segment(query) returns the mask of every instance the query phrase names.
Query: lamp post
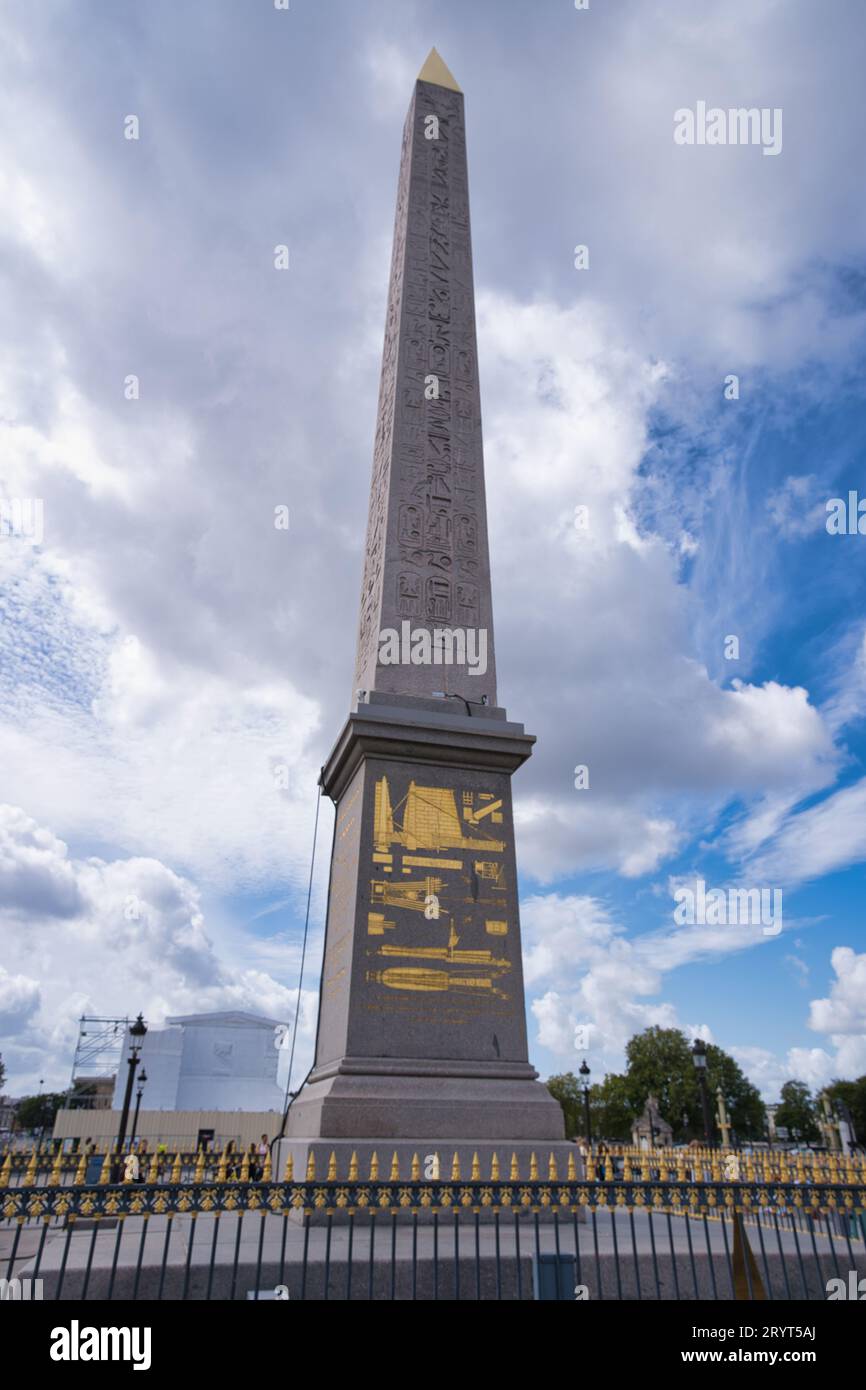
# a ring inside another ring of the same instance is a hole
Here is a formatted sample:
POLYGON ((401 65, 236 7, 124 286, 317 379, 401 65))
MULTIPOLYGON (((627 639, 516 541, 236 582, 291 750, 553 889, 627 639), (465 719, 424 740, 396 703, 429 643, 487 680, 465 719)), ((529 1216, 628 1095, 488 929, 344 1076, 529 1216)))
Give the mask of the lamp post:
POLYGON ((824 1122, 820 1126, 824 1133, 829 1152, 837 1152, 842 1150, 841 1136, 835 1111, 835 1107, 825 1090, 820 1097, 824 1113, 824 1122))
MULTIPOLYGON (((40 1112, 41 1124, 38 1145, 38 1149, 41 1151, 44 1138, 45 1128, 44 1109, 40 1106, 40 1112)), ((39 1078, 39 1091, 38 1093, 41 1100, 44 1078, 39 1078)))
POLYGON ((696 1039, 693 1044, 692 1053, 694 1065, 696 1069, 701 1099, 705 1142, 708 1147, 712 1145, 712 1136, 707 1089, 706 1071, 707 1067, 707 1050, 706 1043, 700 1039, 696 1039))
POLYGON ((725 1104, 724 1094, 720 1085, 716 1091, 718 1111, 717 1114, 717 1122, 722 1135, 722 1143, 725 1148, 730 1147, 731 1138, 730 1131, 731 1127, 725 1104))
POLYGON ((590 1109, 590 1070, 584 1058, 579 1069, 579 1074, 581 1078, 581 1088, 583 1092, 585 1115, 585 1123, 587 1144, 590 1149, 592 1144, 590 1109))
POLYGON ((117 1147, 117 1154, 114 1161, 112 1178, 114 1182, 119 1182, 123 1148, 125 1142, 128 1118, 135 1073, 140 1059, 140 1051, 147 1029, 140 1012, 129 1030, 130 1038, 130 1052, 127 1060, 129 1069, 125 1091, 117 1147))
POLYGON ((142 1068, 138 1080, 138 1085, 136 1089, 136 1101, 131 1132, 131 1144, 135 1141, 141 1101, 144 1087, 147 1081, 147 1075, 146 1070, 142 1068))

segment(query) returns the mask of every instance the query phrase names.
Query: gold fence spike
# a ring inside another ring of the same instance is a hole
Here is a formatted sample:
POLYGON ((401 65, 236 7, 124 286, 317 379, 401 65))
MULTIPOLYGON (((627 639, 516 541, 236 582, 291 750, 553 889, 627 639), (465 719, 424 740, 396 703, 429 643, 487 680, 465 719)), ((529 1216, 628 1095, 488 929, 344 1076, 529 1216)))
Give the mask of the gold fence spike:
POLYGON ((269 1183, 272 1179, 272 1160, 270 1147, 269 1146, 262 1167, 262 1176, 261 1180, 269 1183))
MULTIPOLYGON (((73 1180, 74 1185, 84 1185, 86 1178, 87 1158, 84 1150, 82 1149, 73 1180)), ((0 1179, 0 1186, 2 1186, 2 1179, 0 1179)))
POLYGON ((548 1177, 549 1181, 558 1181, 558 1170, 555 1157, 552 1151, 549 1156, 548 1171, 548 1177))
POLYGON ((31 1153, 24 1177, 24 1185, 31 1185, 36 1181, 37 1163, 37 1153, 35 1148, 31 1153))
POLYGON ((399 1161, 397 1151, 394 1151, 392 1156, 389 1179, 390 1182, 398 1182, 400 1177, 399 1168, 399 1161))
POLYGON ((8 1186, 12 1170, 12 1163, 11 1152, 8 1152, 0 1173, 0 1188, 4 1188, 8 1186))
POLYGON ((332 1149, 329 1158, 327 1173, 327 1181, 335 1181, 337 1178, 337 1166, 336 1153, 332 1149))
MULTIPOLYGON (((180 1183, 182 1178, 182 1168, 180 1152, 177 1152, 174 1162, 172 1166, 171 1175, 170 1179, 172 1183, 180 1183)), ((248 1167, 248 1159, 247 1164, 248 1167)))
POLYGON ((100 1171, 99 1184, 108 1184, 111 1178, 112 1158, 111 1146, 109 1145, 106 1150, 105 1157, 100 1171))
POLYGON ((370 1182, 379 1181, 379 1161, 377 1152, 375 1150, 371 1156, 370 1167, 370 1182))
POLYGON ((294 1164, 292 1150, 287 1153, 284 1171, 283 1181, 289 1183, 294 1181, 294 1164))
POLYGON ((568 1157, 567 1170, 567 1181, 577 1181, 576 1163, 574 1153, 570 1152, 568 1157))
POLYGON ((351 1155, 348 1173, 348 1180, 351 1182, 357 1182, 359 1178, 359 1165, 357 1152, 353 1151, 351 1155))
POLYGON ((491 1181, 500 1181, 500 1166, 498 1156, 496 1152, 494 1152, 491 1159, 491 1181))
POLYGON ((510 1181, 519 1181, 519 1166, 516 1152, 513 1152, 511 1157, 510 1168, 510 1181))
POLYGON ((451 1173, 451 1181, 459 1181, 461 1178, 460 1162, 458 1153, 455 1151, 453 1155, 451 1173))
POLYGON ((530 1156, 530 1162, 529 1181, 538 1181, 539 1176, 537 1156, 533 1151, 530 1156))
POLYGON ((217 1170, 216 1181, 222 1183, 227 1181, 227 1173, 228 1161, 227 1150, 224 1148, 221 1152, 217 1170))
POLYGON ((411 1165, 411 1181, 419 1181, 421 1176, 420 1158, 417 1152, 413 1154, 411 1165))
POLYGON ((60 1186, 62 1177, 61 1163, 62 1155, 59 1149, 53 1162, 47 1182, 47 1186, 60 1186))
POLYGON ((152 1184, 158 1183, 159 1177, 159 1167, 157 1155, 155 1151, 150 1157, 150 1162, 147 1177, 147 1181, 152 1184))
POLYGON ((203 1148, 200 1148, 196 1157, 194 1176, 194 1182, 199 1183, 204 1182, 205 1170, 205 1153, 203 1148))
POLYGON ((306 1172, 306 1181, 311 1182, 315 1180, 316 1176, 316 1164, 314 1151, 311 1148, 308 1153, 306 1172))
POLYGON ((475 1151, 472 1158, 471 1165, 470 1180, 475 1181, 481 1181, 481 1174, 479 1156, 477 1151, 475 1151))

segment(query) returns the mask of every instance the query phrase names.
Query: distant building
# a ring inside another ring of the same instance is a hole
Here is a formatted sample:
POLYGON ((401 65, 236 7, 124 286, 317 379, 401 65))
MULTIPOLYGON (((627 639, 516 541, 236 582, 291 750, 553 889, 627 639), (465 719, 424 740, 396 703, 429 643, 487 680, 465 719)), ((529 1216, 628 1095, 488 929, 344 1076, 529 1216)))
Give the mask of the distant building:
POLYGON ((113 1074, 109 1076, 80 1077, 74 1079, 71 1088, 66 1094, 65 1107, 71 1109, 106 1110, 111 1108, 117 1079, 113 1074))
MULTIPOLYGON (((145 1069, 147 1076, 141 1103, 142 1111, 283 1111, 284 1095, 277 1081, 278 1051, 275 1045, 275 1030, 281 1022, 237 1010, 167 1018, 164 1029, 149 1029, 144 1038, 135 1080, 145 1069)), ((127 1031, 114 1090, 113 1109, 121 1109, 127 1080, 130 1039, 127 1031)))
POLYGON ((643 1113, 633 1126, 632 1131, 633 1145, 645 1150, 653 1148, 673 1146, 673 1129, 661 1115, 656 1098, 651 1093, 647 1098, 643 1113))
POLYGON ((14 1128, 18 1100, 5 1096, 0 1096, 0 1134, 7 1135, 11 1133, 14 1128))

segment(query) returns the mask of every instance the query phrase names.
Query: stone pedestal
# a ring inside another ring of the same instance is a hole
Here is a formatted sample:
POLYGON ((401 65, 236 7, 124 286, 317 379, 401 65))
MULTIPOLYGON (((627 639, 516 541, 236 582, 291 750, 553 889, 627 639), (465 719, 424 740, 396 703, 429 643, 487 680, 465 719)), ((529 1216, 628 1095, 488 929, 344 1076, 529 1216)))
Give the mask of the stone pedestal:
POLYGON ((315 1066, 289 1112, 287 1136, 292 1139, 410 1140, 428 1144, 454 1136, 503 1143, 563 1140, 563 1114, 528 1061, 510 785, 510 775, 529 755, 534 739, 498 709, 483 707, 468 715, 464 701, 371 693, 350 717, 323 771, 323 788, 337 803, 315 1066))

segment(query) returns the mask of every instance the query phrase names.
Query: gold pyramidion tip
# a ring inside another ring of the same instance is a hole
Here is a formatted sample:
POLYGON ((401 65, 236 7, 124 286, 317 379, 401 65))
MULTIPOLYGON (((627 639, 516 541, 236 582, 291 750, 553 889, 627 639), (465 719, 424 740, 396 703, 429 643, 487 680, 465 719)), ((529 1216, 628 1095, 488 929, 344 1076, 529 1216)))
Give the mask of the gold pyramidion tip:
POLYGON ((431 51, 418 76, 417 80, 440 86, 456 92, 462 92, 450 71, 434 47, 431 51))

